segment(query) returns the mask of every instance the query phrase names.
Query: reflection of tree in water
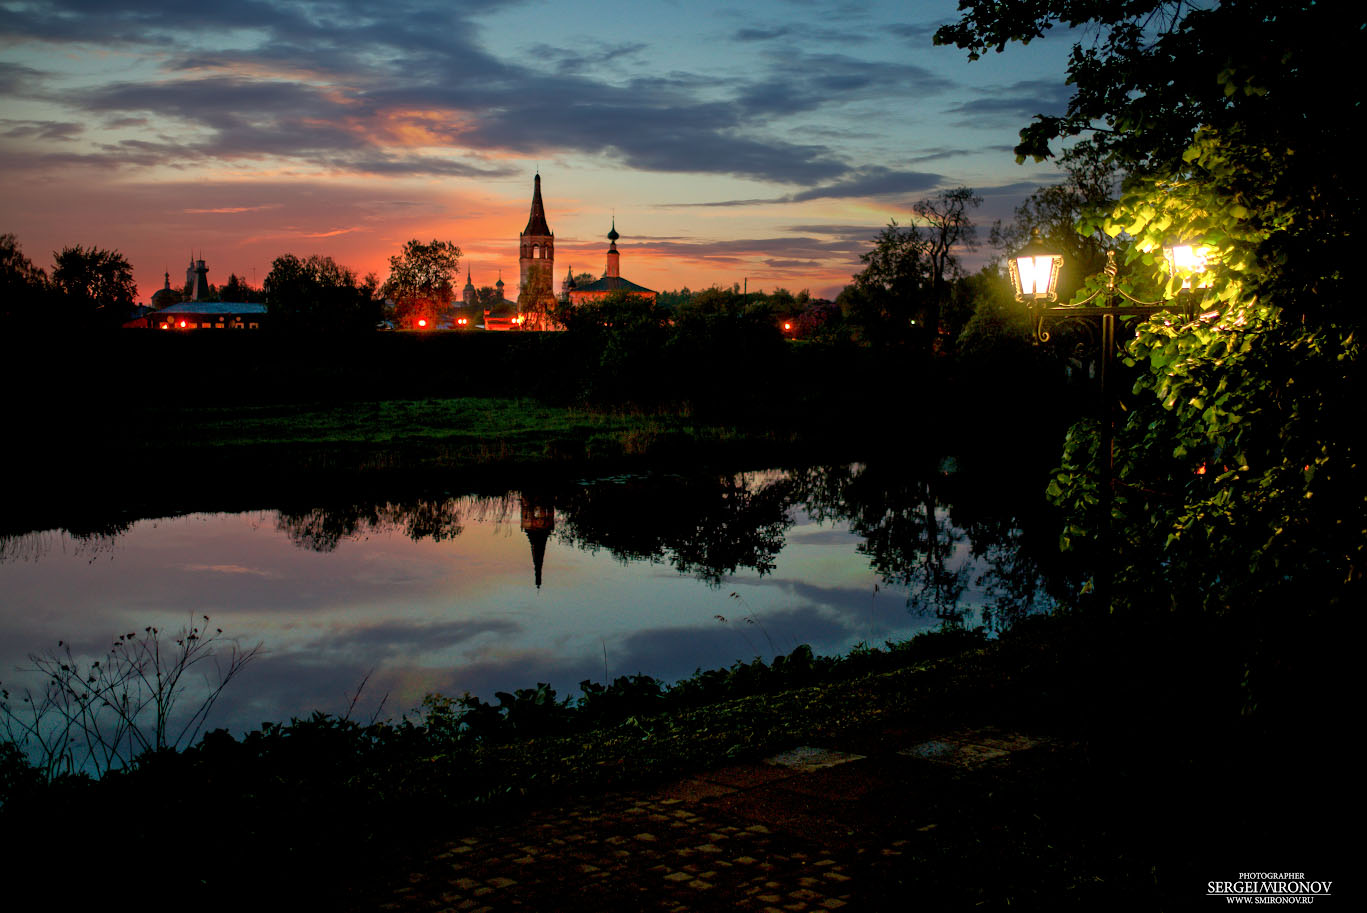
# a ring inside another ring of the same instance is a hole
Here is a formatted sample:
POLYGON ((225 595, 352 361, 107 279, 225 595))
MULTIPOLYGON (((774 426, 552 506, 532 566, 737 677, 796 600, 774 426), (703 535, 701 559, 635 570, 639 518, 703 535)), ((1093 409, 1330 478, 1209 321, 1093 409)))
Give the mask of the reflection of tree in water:
POLYGON ((1049 514, 1039 490, 1032 490, 1025 480, 1002 475, 988 478, 983 484, 972 484, 967 474, 951 476, 953 490, 950 514, 955 524, 964 531, 971 543, 971 553, 983 569, 975 581, 986 597, 983 620, 991 626, 1004 629, 1024 615, 1052 609, 1063 600, 1062 594, 1076 583, 1069 578, 1076 573, 1057 549, 1055 519, 1049 514))
MULTIPOLYGON (((769 573, 793 523, 791 507, 802 503, 812 520, 843 522, 865 540, 857 546, 886 585, 907 589, 909 606, 955 622, 963 619, 965 594, 971 581, 985 593, 984 622, 1002 628, 1018 617, 1054 604, 1057 594, 1048 588, 1066 583, 1056 568, 1042 574, 1039 557, 1058 559, 1053 524, 1031 512, 1041 510, 1039 493, 1024 479, 992 466, 988 472, 945 472, 933 464, 907 470, 905 463, 813 467, 786 473, 648 476, 600 481, 563 491, 479 497, 419 497, 401 501, 338 504, 277 511, 275 525, 294 545, 320 552, 333 552, 342 541, 395 532, 414 540, 449 541, 472 523, 518 524, 531 543, 534 579, 539 586, 546 543, 551 539, 592 552, 603 548, 623 562, 636 560, 664 563, 715 586, 740 569, 769 573)), ((121 521, 64 533, 57 531, 0 537, 0 561, 35 560, 57 549, 95 556, 110 549, 131 523, 121 521)))
POLYGON ((400 533, 415 541, 425 539, 439 542, 451 539, 461 534, 465 523, 487 519, 505 520, 518 502, 511 495, 495 498, 419 498, 399 503, 334 505, 297 510, 282 509, 278 512, 277 527, 297 546, 320 552, 334 551, 340 542, 375 534, 400 533))
POLYGON ((798 497, 805 505, 809 516, 818 521, 841 520, 865 540, 858 547, 887 584, 907 588, 909 606, 920 611, 933 611, 937 616, 954 621, 960 620, 964 610, 960 603, 968 582, 969 566, 965 561, 952 566, 956 548, 966 535, 949 521, 947 511, 937 498, 933 474, 912 474, 901 468, 848 466, 811 467, 794 473, 798 497))
POLYGON ((622 561, 641 560, 669 563, 681 573, 692 574, 714 586, 743 567, 765 574, 773 569, 775 557, 784 545, 784 535, 793 522, 789 514, 792 485, 784 476, 736 474, 703 478, 661 477, 628 479, 579 487, 556 503, 561 520, 560 538, 589 552, 604 548, 622 561))
POLYGON ((982 619, 990 628, 1003 629, 1025 614, 1055 607, 1058 589, 1068 584, 1060 568, 1042 566, 1041 559, 1058 558, 1051 521, 1046 517, 1040 492, 1031 488, 1032 476, 1013 475, 990 463, 983 472, 961 471, 950 462, 909 469, 905 466, 861 465, 810 468, 793 473, 796 494, 814 520, 844 521, 865 541, 858 546, 887 584, 908 587, 908 605, 958 623, 969 607, 961 604, 970 581, 983 592, 982 619))
POLYGON ((131 527, 132 523, 118 523, 96 530, 49 530, 0 536, 0 563, 27 561, 36 561, 49 555, 55 551, 86 557, 93 563, 100 555, 114 551, 119 536, 131 527))
POLYGON ((975 582, 982 587, 987 601, 984 611, 984 620, 990 627, 1005 628, 1024 616, 1034 612, 1053 608, 1057 601, 1047 592, 1047 580, 1027 546, 1027 538, 1022 530, 1004 522, 997 531, 990 531, 983 525, 975 525, 970 533, 973 556, 982 560, 985 569, 975 582))
POLYGON ((413 539, 445 540, 460 534, 467 523, 479 521, 510 522, 516 517, 531 541, 538 586, 546 539, 553 533, 558 540, 588 551, 606 550, 623 561, 668 562, 680 572, 694 575, 714 585, 743 567, 767 574, 784 544, 784 533, 793 524, 788 514, 791 484, 780 475, 737 474, 694 478, 670 476, 607 480, 577 487, 559 496, 544 492, 488 498, 417 499, 400 503, 334 505, 278 512, 277 527, 296 545, 323 553, 335 550, 341 542, 379 533, 399 532, 413 539))

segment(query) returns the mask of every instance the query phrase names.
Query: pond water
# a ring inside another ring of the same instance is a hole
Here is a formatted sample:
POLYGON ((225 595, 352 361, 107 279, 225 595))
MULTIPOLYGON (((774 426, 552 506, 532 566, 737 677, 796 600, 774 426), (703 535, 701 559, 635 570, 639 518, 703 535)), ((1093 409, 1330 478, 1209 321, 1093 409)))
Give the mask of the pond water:
POLYGON ((803 643, 826 655, 906 637, 946 622, 993 625, 1052 604, 1038 567, 1022 549, 1019 517, 989 509, 949 460, 915 477, 898 468, 853 465, 724 474, 613 477, 490 496, 431 495, 388 501, 138 519, 93 535, 46 529, 0 538, 0 677, 12 687, 31 653, 53 650, 60 638, 82 655, 100 656, 115 636, 154 625, 171 632, 203 616, 246 647, 261 642, 263 650, 222 695, 209 724, 241 731, 318 710, 343 714, 357 696, 353 719, 410 712, 427 692, 482 695, 549 682, 561 696, 577 693, 579 681, 642 673, 672 682, 695 671, 788 652, 803 643))

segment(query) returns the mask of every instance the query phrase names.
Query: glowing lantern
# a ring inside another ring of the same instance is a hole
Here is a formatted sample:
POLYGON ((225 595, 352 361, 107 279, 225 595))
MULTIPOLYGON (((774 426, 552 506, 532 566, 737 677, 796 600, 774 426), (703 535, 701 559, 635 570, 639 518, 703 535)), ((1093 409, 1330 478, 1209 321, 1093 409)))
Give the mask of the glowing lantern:
MULTIPOLYGON (((1182 277, 1181 289, 1192 289, 1192 276, 1199 276, 1206 271, 1210 248, 1183 244, 1174 244, 1163 249, 1169 266, 1170 274, 1174 277, 1182 277)), ((1208 280, 1198 284, 1204 286, 1209 284, 1208 280)))
POLYGON ((1017 301, 1032 301, 1044 299, 1056 302, 1058 293, 1058 279, 1063 261, 1063 256, 1042 242, 1037 230, 1028 244, 1007 261, 1017 301))

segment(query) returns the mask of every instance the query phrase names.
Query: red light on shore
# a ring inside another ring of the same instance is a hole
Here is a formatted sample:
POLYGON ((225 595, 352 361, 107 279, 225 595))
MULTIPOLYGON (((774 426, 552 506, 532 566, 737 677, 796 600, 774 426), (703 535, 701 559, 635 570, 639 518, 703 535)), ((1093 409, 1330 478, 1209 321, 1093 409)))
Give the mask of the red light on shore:
POLYGON ((179 327, 184 329, 187 325, 187 324, 185 320, 181 320, 179 323, 179 327))
POLYGON ((785 321, 783 325, 783 330, 786 332, 791 331, 792 327, 791 322, 785 321))
POLYGON ((457 320, 458 325, 463 326, 467 325, 468 321, 466 317, 462 317, 457 320))
POLYGON ((427 327, 427 320, 424 318, 420 318, 417 322, 418 327, 423 328, 427 327))

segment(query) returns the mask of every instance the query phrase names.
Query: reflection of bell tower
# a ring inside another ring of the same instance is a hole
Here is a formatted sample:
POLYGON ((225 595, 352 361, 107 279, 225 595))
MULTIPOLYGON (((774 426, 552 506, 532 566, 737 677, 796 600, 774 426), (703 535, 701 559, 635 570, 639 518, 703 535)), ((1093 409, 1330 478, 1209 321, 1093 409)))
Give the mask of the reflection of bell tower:
POLYGON ((547 541, 554 528, 555 519, 553 499, 525 493, 521 497, 521 528, 526 534, 531 545, 536 588, 541 588, 543 566, 547 541))

